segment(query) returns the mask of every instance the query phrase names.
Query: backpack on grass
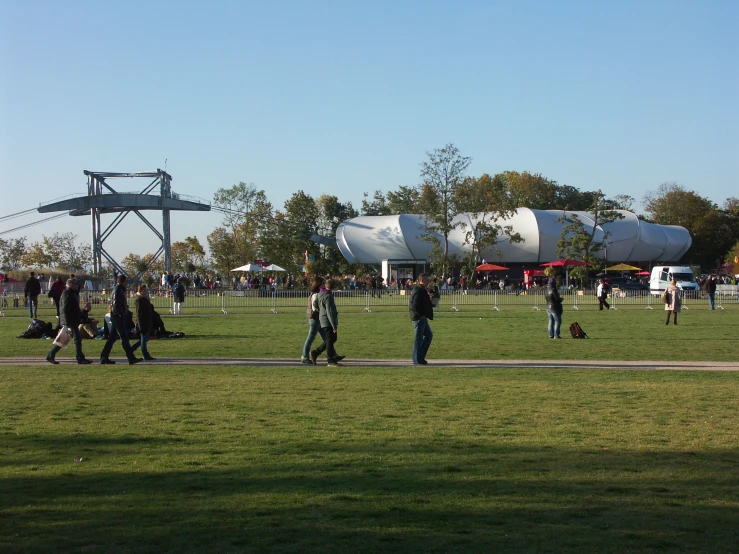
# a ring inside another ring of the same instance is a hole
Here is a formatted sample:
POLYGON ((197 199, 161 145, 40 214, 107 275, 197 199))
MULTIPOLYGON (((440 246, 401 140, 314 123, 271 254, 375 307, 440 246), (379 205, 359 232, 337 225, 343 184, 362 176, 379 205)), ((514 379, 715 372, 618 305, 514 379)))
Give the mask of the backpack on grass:
POLYGON ((569 330, 572 337, 576 339, 581 339, 588 338, 588 336, 577 322, 573 322, 570 326, 569 330))
POLYGON ((31 339, 37 339, 45 337, 43 336, 53 337, 54 333, 53 324, 45 322, 41 320, 33 320, 25 332, 16 338, 31 339))

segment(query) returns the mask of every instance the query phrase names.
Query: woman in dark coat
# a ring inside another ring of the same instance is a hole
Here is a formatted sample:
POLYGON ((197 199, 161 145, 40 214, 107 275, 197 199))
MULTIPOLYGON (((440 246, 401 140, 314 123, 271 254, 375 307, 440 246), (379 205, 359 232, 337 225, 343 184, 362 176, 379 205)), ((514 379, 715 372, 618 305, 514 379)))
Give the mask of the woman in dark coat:
POLYGON ((556 276, 552 276, 549 280, 545 294, 545 298, 547 303, 548 325, 548 334, 550 339, 561 339, 560 332, 563 311, 562 304, 562 300, 558 289, 556 276))
MULTIPOLYGON (((52 285, 48 293, 48 297, 52 299, 55 305, 57 317, 58 320, 60 317, 60 298, 66 287, 60 276, 58 276, 52 285)), ((61 327, 61 323, 57 326, 61 327)))
POLYGON ((184 301, 185 297, 185 285, 182 278, 179 278, 173 288, 173 315, 182 315, 181 306, 184 301))
POLYGON ((149 291, 146 285, 138 285, 135 301, 136 326, 140 334, 140 340, 131 347, 134 351, 140 346, 145 360, 156 360, 148 353, 148 343, 153 325, 153 308, 149 296, 149 291))

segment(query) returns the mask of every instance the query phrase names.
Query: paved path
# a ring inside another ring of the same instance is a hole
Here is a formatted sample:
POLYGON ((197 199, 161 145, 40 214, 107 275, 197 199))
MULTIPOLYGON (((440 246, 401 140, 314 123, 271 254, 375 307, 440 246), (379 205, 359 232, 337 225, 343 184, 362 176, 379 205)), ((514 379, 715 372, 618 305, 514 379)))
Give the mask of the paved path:
MULTIPOLYGON (((613 361, 605 360, 583 361, 544 360, 453 360, 431 360, 429 367, 468 368, 521 368, 566 369, 641 370, 680 370, 703 371, 739 371, 739 362, 683 361, 613 361)), ((298 367, 311 368, 293 358, 158 358, 153 362, 143 362, 137 365, 195 366, 199 365, 218 366, 298 367)), ((357 359, 345 360, 341 363, 347 367, 412 367, 408 359, 357 359)), ((0 366, 50 366, 42 357, 1 357, 0 366)), ((58 356, 56 360, 65 365, 76 365, 74 358, 58 356)), ((126 358, 116 359, 118 366, 127 365, 126 358)), ((325 367, 325 361, 319 361, 319 367, 325 367)))

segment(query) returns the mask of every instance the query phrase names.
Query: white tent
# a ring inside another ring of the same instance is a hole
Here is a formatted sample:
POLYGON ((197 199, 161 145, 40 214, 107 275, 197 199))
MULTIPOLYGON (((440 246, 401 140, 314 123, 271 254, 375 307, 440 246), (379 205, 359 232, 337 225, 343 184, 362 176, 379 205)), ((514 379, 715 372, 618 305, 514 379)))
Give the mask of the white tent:
POLYGON ((285 269, 275 264, 271 264, 263 269, 266 271, 283 272, 287 271, 285 269))
POLYGON ((263 271, 263 268, 261 266, 253 264, 248 264, 231 270, 231 272, 241 272, 239 271, 248 272, 263 271))

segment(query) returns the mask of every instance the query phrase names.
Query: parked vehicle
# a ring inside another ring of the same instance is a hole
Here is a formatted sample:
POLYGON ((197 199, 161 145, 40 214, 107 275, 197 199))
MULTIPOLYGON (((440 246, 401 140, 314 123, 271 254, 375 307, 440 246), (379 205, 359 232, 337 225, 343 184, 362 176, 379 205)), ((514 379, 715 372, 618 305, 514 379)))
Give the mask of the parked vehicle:
POLYGON ((610 284, 611 288, 618 288, 619 290, 631 292, 649 291, 649 286, 641 282, 622 277, 616 277, 612 278, 606 277, 606 279, 610 284))
POLYGON ((660 296, 669 284, 672 279, 674 279, 678 288, 687 291, 699 291, 700 287, 696 281, 694 274, 690 267, 686 266, 658 266, 653 267, 650 279, 650 293, 656 296, 660 296))

